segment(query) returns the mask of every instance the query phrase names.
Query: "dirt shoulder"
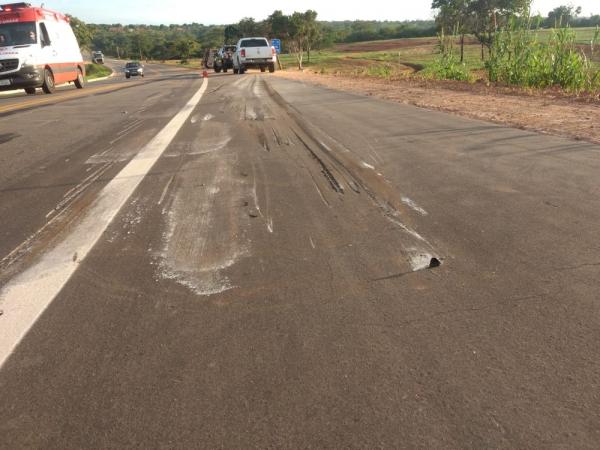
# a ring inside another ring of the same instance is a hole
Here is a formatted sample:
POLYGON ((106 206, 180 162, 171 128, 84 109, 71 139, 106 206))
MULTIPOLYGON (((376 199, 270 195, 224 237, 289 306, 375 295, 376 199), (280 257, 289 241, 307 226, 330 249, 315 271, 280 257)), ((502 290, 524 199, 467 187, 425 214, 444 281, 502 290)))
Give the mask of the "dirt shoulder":
POLYGON ((600 144, 600 101, 596 99, 580 99, 561 95, 557 93, 531 93, 520 90, 475 84, 451 83, 411 79, 390 81, 376 78, 357 78, 322 74, 306 71, 278 71, 277 76, 315 84, 339 90, 348 91, 429 109, 445 111, 468 117, 507 125, 519 128, 581 140, 600 144))

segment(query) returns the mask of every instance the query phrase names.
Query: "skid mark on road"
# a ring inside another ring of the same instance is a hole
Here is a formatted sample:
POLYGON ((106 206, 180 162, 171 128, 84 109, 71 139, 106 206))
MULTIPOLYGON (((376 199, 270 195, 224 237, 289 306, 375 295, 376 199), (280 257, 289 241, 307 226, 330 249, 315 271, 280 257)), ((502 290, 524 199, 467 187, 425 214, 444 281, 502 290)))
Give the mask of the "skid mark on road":
MULTIPOLYGON (((423 216, 425 211, 413 202, 408 205, 394 187, 377 172, 372 165, 361 159, 356 152, 346 147, 332 136, 310 122, 292 106, 287 103, 270 85, 266 84, 266 89, 280 109, 276 115, 281 122, 285 117, 298 139, 321 168, 321 172, 325 177, 334 191, 341 196, 366 194, 367 198, 378 207, 385 218, 397 227, 405 236, 402 240, 402 248, 412 269, 416 271, 429 267, 429 263, 434 259, 439 262, 440 258, 433 245, 413 228, 406 206, 418 212, 423 216), (351 190, 344 190, 347 185, 351 190)), ((373 150, 371 145, 369 150, 373 150)))
POLYGON ((201 137, 193 141, 179 142, 171 146, 169 151, 165 156, 170 158, 175 157, 179 157, 182 155, 190 156, 197 155, 204 155, 219 151, 223 149, 228 145, 232 138, 231 130, 229 125, 221 122, 212 121, 202 123, 201 137))
POLYGON ((60 202, 51 210, 46 215, 47 222, 39 229, 31 235, 14 249, 0 261, 0 269, 4 271, 10 268, 24 257, 34 251, 33 249, 40 246, 43 239, 53 227, 58 226, 70 210, 70 206, 74 204, 86 191, 91 186, 112 167, 113 163, 107 163, 100 167, 87 177, 80 183, 65 193, 60 202))

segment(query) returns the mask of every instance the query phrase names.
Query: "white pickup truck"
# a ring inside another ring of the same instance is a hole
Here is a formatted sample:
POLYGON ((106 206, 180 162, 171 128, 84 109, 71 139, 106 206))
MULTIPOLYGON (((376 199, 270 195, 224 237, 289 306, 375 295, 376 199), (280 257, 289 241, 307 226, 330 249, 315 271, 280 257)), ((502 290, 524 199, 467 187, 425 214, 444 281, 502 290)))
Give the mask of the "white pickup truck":
POLYGON ((268 69, 271 73, 275 71, 276 57, 276 52, 274 47, 272 47, 267 39, 263 37, 250 37, 240 39, 237 44, 237 50, 233 59, 233 70, 235 74, 244 74, 248 68, 259 68, 263 73, 268 69))

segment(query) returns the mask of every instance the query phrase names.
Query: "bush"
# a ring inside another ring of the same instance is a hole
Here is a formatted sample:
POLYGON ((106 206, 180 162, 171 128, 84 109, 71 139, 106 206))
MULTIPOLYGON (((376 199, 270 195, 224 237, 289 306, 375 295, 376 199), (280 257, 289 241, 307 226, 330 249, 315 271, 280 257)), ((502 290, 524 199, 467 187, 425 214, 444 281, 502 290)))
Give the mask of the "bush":
POLYGON ((452 53, 447 54, 443 54, 435 61, 426 68, 423 72, 425 76, 433 78, 440 79, 463 81, 472 81, 472 76, 465 64, 460 62, 458 58, 452 53))
POLYGON ((453 36, 445 36, 443 33, 438 36, 439 40, 438 46, 439 52, 439 57, 422 72, 427 77, 439 79, 463 81, 472 81, 472 76, 466 65, 462 62, 456 54, 454 48, 454 42, 455 40, 453 36))

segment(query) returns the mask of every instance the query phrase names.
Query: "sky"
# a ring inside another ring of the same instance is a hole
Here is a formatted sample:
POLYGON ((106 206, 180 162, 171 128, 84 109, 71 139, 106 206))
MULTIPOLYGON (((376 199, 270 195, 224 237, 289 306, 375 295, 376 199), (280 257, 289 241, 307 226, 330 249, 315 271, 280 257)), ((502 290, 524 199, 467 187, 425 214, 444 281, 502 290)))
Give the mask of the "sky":
MULTIPOLYGON (((222 24, 235 23, 244 17, 253 17, 258 20, 264 19, 276 9, 281 9, 285 14, 313 9, 318 12, 320 20, 398 20, 431 19, 433 14, 430 8, 431 0, 378 0, 343 2, 327 2, 323 0, 290 0, 279 2, 260 0, 229 0, 223 1, 173 0, 53 0, 44 2, 47 8, 70 14, 90 23, 155 24, 176 24, 196 22, 206 24, 222 24)), ((583 8, 582 15, 600 14, 600 2, 596 0, 533 0, 533 13, 539 12, 545 15, 556 6, 572 3, 583 8)), ((33 5, 41 4, 33 1, 33 5)))

